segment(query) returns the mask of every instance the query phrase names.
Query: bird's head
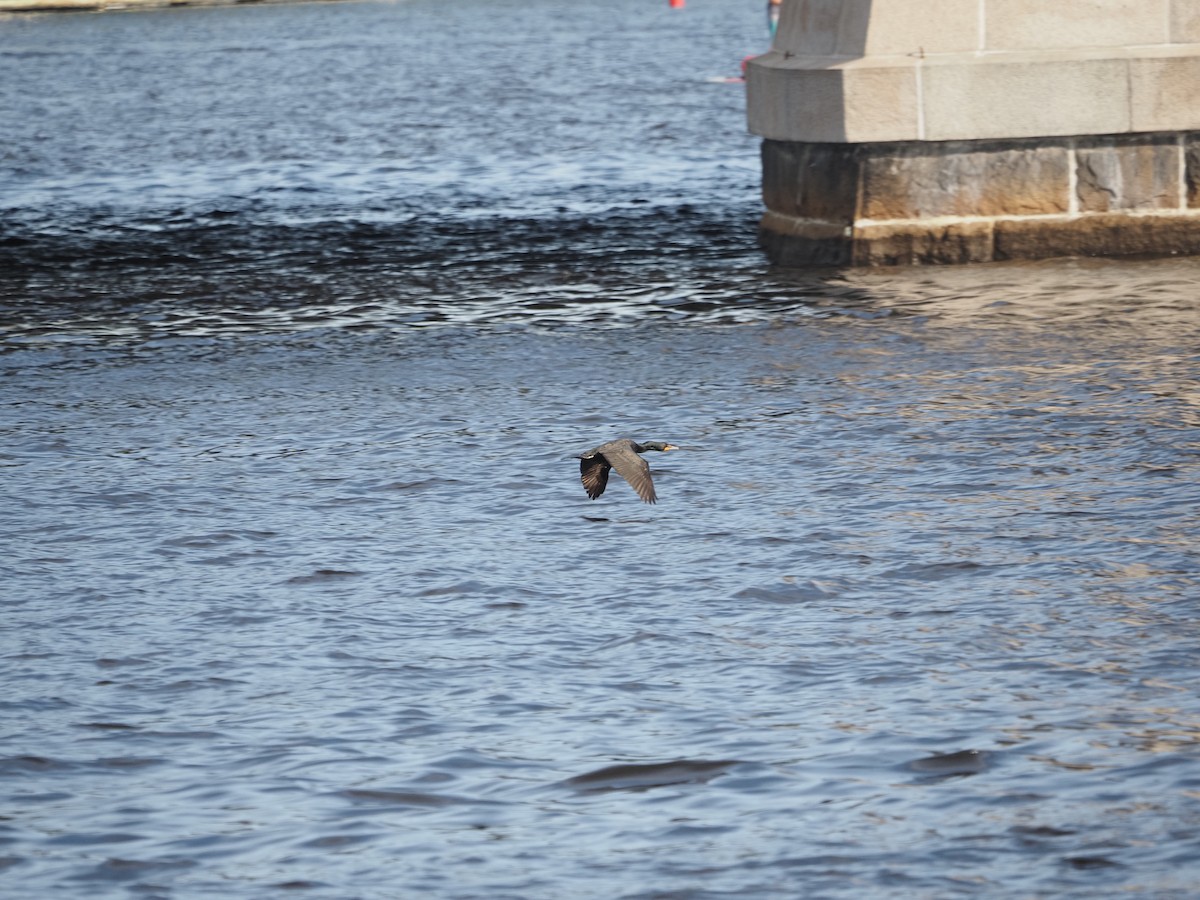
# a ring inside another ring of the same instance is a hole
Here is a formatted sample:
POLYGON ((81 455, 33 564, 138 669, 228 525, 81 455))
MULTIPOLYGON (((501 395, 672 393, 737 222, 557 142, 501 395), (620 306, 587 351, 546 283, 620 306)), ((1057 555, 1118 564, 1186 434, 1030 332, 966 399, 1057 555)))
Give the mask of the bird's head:
POLYGON ((680 449, 678 446, 668 443, 656 441, 651 441, 641 445, 643 451, 650 450, 663 452, 680 449))

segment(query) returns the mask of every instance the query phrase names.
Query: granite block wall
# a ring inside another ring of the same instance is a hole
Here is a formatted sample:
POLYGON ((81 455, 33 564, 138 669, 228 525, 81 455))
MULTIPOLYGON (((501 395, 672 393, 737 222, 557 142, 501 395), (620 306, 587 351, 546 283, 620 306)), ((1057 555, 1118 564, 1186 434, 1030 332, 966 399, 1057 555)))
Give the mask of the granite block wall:
POLYGON ((939 264, 1072 255, 1127 255, 1200 253, 1200 133, 1152 133, 1062 138, 850 144, 764 140, 762 148, 766 212, 761 227, 762 240, 773 260, 784 265, 840 265, 939 264))

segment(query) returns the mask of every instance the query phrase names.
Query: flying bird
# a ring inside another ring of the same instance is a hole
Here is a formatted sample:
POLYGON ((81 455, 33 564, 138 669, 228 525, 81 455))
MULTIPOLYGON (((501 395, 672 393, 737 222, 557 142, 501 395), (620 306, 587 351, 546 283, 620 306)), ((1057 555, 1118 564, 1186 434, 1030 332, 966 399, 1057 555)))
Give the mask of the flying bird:
POLYGON ((605 443, 580 455, 581 481, 590 499, 594 500, 601 496, 606 488, 610 469, 615 469, 619 475, 627 481, 645 503, 654 504, 657 499, 648 464, 639 454, 649 451, 667 451, 681 449, 673 444, 656 441, 639 443, 627 438, 619 438, 605 443))

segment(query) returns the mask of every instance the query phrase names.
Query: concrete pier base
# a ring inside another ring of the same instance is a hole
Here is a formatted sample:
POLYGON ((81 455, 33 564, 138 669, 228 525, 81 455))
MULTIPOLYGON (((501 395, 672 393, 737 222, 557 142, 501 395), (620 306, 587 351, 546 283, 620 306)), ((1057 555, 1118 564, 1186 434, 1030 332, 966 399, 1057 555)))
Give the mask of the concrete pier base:
POLYGON ((762 242, 773 261, 786 265, 873 265, 957 263, 1044 257, 1200 254, 1200 0, 892 0, 786 0, 773 51, 752 61, 748 71, 749 128, 764 138, 762 242))
POLYGON ((839 144, 765 140, 762 149, 763 189, 766 211, 761 224, 761 240, 772 260, 788 266, 946 264, 1060 256, 1170 255, 1200 253, 1200 134, 1168 133, 1008 140, 839 144))

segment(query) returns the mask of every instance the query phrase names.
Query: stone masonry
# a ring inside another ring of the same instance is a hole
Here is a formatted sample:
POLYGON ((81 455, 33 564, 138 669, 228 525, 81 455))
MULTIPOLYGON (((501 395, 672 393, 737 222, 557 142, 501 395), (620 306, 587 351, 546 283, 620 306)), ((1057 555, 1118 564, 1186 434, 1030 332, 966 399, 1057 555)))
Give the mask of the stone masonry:
POLYGON ((763 243, 774 262, 785 265, 878 265, 967 262, 1076 255, 1158 255, 1200 253, 1200 0, 830 0, 786 0, 775 47, 748 67, 750 129, 763 137, 763 243))

